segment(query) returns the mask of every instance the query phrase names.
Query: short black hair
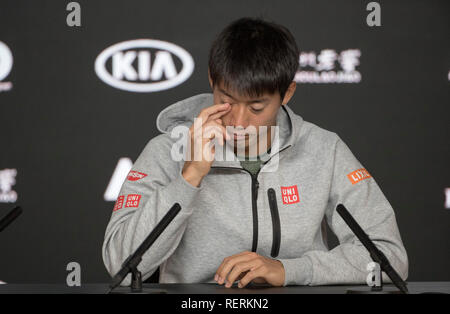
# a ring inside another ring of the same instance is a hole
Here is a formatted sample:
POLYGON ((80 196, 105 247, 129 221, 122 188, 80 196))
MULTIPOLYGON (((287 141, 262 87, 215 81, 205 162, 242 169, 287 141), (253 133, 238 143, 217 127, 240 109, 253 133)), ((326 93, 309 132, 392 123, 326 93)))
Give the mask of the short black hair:
POLYGON ((251 18, 245 17, 234 21, 221 32, 214 41, 209 52, 209 72, 213 86, 223 84, 225 88, 250 97, 258 97, 265 93, 273 94, 278 91, 282 100, 298 69, 299 61, 299 50, 294 37, 286 27, 258 18, 251 18))

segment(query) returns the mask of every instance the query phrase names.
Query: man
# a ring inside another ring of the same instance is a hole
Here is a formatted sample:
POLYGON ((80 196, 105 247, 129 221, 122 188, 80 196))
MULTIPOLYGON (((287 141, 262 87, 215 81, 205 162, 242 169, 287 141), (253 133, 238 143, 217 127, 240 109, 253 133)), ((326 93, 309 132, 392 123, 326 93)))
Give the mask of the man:
MULTIPOLYGON (((150 140, 123 185, 106 232, 103 248, 103 260, 110 274, 115 274, 125 259, 137 248, 174 203, 181 204, 181 211, 144 256, 139 268, 145 280, 160 266, 160 283, 216 282, 230 288, 236 281, 241 288, 252 282, 278 286, 364 283, 367 276, 366 267, 371 260, 368 253, 335 211, 339 203, 343 203, 369 236, 384 253, 404 280, 407 276, 408 261, 397 226, 393 209, 373 178, 336 134, 304 120, 287 106, 296 89, 294 78, 298 65, 298 49, 292 34, 284 27, 258 19, 243 18, 226 27, 213 43, 209 57, 209 79, 213 94, 200 94, 173 104, 160 113, 156 122, 161 134, 150 140), (188 128, 188 149, 183 160, 176 159, 179 139, 175 137, 181 127, 188 128), (329 251, 324 239, 323 222, 327 222, 341 243, 329 251), (268 191, 276 197, 276 206, 269 204, 268 191), (224 152, 231 152, 235 158, 222 158, 224 152)), ((129 277, 123 284, 130 284, 129 277)))

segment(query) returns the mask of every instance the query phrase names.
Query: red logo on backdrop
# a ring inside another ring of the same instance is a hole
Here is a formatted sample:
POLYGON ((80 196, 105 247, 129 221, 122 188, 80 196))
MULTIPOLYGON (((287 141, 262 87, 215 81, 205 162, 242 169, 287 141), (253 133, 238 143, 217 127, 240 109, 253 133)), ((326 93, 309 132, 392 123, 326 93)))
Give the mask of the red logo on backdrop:
POLYGON ((126 202, 125 207, 137 207, 139 206, 140 198, 141 200, 141 195, 135 194, 128 194, 126 202))
POLYGON ((115 204, 113 211, 116 211, 122 208, 123 207, 124 197, 125 196, 119 196, 115 204))
POLYGON ((283 187, 281 187, 281 191, 283 204, 290 204, 297 203, 300 201, 299 196, 297 185, 293 185, 295 186, 283 187))
POLYGON ((140 172, 134 171, 130 171, 128 175, 127 179, 131 181, 136 181, 141 179, 147 176, 148 175, 140 172))

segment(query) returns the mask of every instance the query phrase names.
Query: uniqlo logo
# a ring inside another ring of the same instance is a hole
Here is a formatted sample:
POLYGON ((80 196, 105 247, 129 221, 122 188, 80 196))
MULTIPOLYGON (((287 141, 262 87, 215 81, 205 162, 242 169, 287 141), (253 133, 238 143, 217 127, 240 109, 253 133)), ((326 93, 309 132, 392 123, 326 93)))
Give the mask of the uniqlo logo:
POLYGON ((354 184, 355 184, 365 179, 370 178, 371 178, 371 176, 366 169, 362 168, 348 174, 347 176, 351 183, 354 184))
POLYGON ((116 211, 122 208, 123 207, 124 197, 125 196, 119 196, 117 199, 117 200, 114 207, 113 211, 116 211))
POLYGON ((147 176, 147 174, 135 171, 130 171, 127 177, 128 180, 132 181, 136 181, 141 179, 147 176))
POLYGON ((299 196, 297 185, 293 185, 295 186, 283 187, 281 187, 281 191, 283 204, 290 204, 297 203, 300 201, 299 196))
POLYGON ((141 200, 141 195, 135 194, 128 194, 126 202, 125 207, 137 207, 139 206, 140 198, 141 200))

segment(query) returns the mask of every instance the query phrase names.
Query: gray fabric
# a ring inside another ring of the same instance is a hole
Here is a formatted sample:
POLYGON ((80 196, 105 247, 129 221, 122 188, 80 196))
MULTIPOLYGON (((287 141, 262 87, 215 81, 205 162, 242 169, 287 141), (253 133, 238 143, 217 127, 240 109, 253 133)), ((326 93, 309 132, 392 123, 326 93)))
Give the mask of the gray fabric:
MULTIPOLYGON (((281 225, 281 244, 278 258, 285 268, 285 284, 312 285, 364 283, 367 276, 366 267, 370 260, 369 254, 340 217, 335 210, 338 203, 344 204, 364 230, 391 262, 402 278, 406 279, 408 271, 408 259, 398 229, 393 209, 372 176, 353 185, 347 175, 363 167, 344 142, 336 133, 325 130, 295 114, 287 105, 278 112, 279 139, 272 146, 268 161, 258 174, 259 190, 257 202, 259 232, 257 253, 269 257, 272 246, 272 220, 266 192, 270 187, 276 191, 281 225), (324 242, 321 225, 324 218, 339 239, 340 244, 330 251, 324 242), (297 186, 300 202, 284 204, 281 188, 297 186)), ((160 283, 176 283, 213 282, 214 273, 225 257, 251 249, 253 232, 252 225, 251 176, 242 170, 238 160, 230 161, 215 160, 212 168, 199 187, 194 187, 184 180, 181 174, 184 161, 173 161, 170 152, 175 139, 171 139, 170 132, 177 124, 189 126, 202 108, 213 104, 212 94, 201 94, 173 104, 161 112, 157 119, 157 127, 163 133, 150 140, 131 169, 148 175, 137 181, 125 180, 119 195, 127 199, 128 194, 139 194, 141 198, 138 208, 124 207, 113 212, 106 230, 102 253, 105 265, 110 274, 116 274, 123 262, 138 246, 175 202, 179 202, 183 209, 145 255, 139 267, 145 279, 161 265, 160 283)), ((129 276, 123 284, 130 284, 129 276)))

